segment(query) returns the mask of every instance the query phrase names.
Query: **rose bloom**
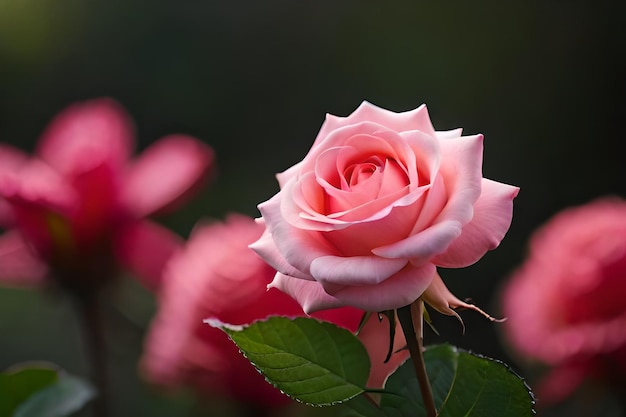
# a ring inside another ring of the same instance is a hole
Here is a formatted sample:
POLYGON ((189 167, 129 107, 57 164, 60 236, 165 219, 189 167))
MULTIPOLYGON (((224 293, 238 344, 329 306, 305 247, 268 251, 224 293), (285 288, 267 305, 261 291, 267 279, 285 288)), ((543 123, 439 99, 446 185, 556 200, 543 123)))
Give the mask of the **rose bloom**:
POLYGON ((0 144, 0 226, 7 231, 0 236, 0 282, 5 285, 22 286, 46 285, 51 277, 66 289, 81 296, 92 292, 115 277, 118 267, 127 267, 150 288, 156 288, 165 259, 184 242, 167 229, 144 218, 149 215, 175 208, 184 201, 208 179, 214 158, 213 150, 196 139, 183 135, 172 135, 155 142, 136 159, 132 158, 134 142, 132 125, 125 111, 111 99, 98 99, 71 105, 54 118, 43 134, 32 157, 15 148, 0 144))
POLYGON ((514 349, 526 359, 531 359, 549 366, 553 370, 538 389, 539 398, 548 401, 560 400, 570 393, 589 375, 608 380, 612 384, 626 386, 626 306, 623 301, 626 290, 626 201, 615 198, 605 198, 578 207, 565 209, 532 235, 528 257, 521 267, 515 271, 503 291, 502 300, 504 313, 508 318, 505 328, 507 337, 514 349))
MULTIPOLYGON (((291 297, 275 289, 266 289, 276 272, 247 246, 260 237, 265 228, 247 216, 232 214, 224 222, 201 224, 194 229, 185 248, 172 256, 165 269, 157 314, 151 325, 140 366, 143 376, 154 384, 171 388, 190 387, 203 396, 224 395, 256 407, 273 407, 291 402, 286 396, 266 382, 264 378, 242 354, 225 333, 203 322, 207 318, 216 318, 228 324, 246 324, 272 315, 289 316, 304 316, 302 309, 291 297)), ((377 317, 371 317, 359 334, 371 357, 372 367, 367 387, 382 387, 386 379, 408 356, 408 351, 400 349, 406 344, 398 326, 391 361, 384 363, 389 347, 389 325, 387 321, 380 322, 377 317)), ((316 318, 329 321, 355 332, 364 312, 353 308, 340 308, 317 313, 316 318)))
POLYGON ((258 207, 268 231, 251 247, 278 271, 271 285, 293 296, 307 312, 347 305, 370 311, 380 311, 398 308, 412 303, 423 294, 436 276, 436 267, 460 268, 473 264, 489 250, 497 247, 508 229, 512 218, 512 202, 519 188, 482 178, 483 135, 461 136, 461 129, 443 132, 434 130, 424 105, 412 111, 395 113, 364 102, 348 118, 328 115, 311 149, 302 161, 277 176, 281 191, 258 207))

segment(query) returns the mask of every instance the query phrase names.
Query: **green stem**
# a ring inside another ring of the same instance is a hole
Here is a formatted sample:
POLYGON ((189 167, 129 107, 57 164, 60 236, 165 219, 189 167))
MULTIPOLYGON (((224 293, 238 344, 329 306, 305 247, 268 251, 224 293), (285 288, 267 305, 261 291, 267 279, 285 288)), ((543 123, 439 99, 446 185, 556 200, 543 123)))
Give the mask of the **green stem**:
POLYGON ((415 308, 413 312, 411 304, 397 309, 397 313, 407 344, 414 367, 427 417, 437 417, 437 412, 432 391, 426 370, 423 354, 423 341, 422 337, 423 321, 423 303, 420 298, 412 304, 415 308), (412 313, 416 313, 415 320, 412 313))
POLYGON ((97 395, 92 404, 93 413, 94 417, 108 417, 108 389, 106 373, 106 365, 105 344, 102 321, 97 297, 87 297, 78 299, 78 306, 82 327, 82 331, 88 358, 90 364, 92 377, 91 378, 97 390, 97 395))

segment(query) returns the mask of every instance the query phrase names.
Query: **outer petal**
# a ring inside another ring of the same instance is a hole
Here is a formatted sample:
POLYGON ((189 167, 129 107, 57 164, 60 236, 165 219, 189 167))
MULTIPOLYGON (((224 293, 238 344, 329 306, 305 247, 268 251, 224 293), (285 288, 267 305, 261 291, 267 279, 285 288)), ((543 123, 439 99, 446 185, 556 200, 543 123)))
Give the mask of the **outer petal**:
POLYGON ((166 207, 171 208, 207 182, 213 167, 214 155, 213 149, 192 137, 181 135, 172 135, 160 140, 144 151, 141 155, 131 166, 127 174, 123 194, 123 200, 134 213, 139 216, 144 216, 166 207))
POLYGON ((481 195, 474 205, 474 215, 471 221, 463 227, 461 234, 443 254, 437 256, 433 261, 438 266, 454 268, 466 267, 476 262, 489 250, 495 249, 504 237, 511 224, 513 212, 513 200, 519 192, 519 188, 483 178, 481 195))
POLYGON ((400 258, 420 260, 428 260, 438 254, 444 252, 461 233, 461 226, 459 222, 455 221, 446 221, 437 224, 417 234, 396 243, 377 248, 371 251, 378 256, 390 258, 400 258))
POLYGON ((61 173, 69 175, 77 174, 101 164, 105 163, 120 167, 129 159, 133 147, 132 126, 123 108, 112 99, 98 99, 71 105, 54 118, 42 136, 37 151, 38 155, 61 173))
POLYGON ((286 275, 306 279, 312 279, 310 275, 302 272, 290 265, 283 257, 278 250, 271 234, 266 229, 262 236, 256 241, 248 246, 266 262, 276 270, 286 275))
POLYGON ((452 219, 460 222, 464 225, 471 220, 473 213, 472 207, 481 194, 483 139, 482 134, 451 139, 440 140, 442 156, 442 161, 439 174, 443 177, 448 193, 449 200, 436 221, 452 219))
POLYGON ((121 229, 115 239, 116 255, 122 265, 130 270, 149 290, 156 291, 160 288, 164 267, 172 254, 181 249, 184 243, 182 239, 168 229, 148 221, 141 221, 129 225, 121 229))
POLYGON ((364 100, 359 107, 347 117, 340 117, 328 114, 327 115, 313 146, 318 145, 331 132, 341 127, 362 122, 371 122, 376 123, 398 132, 413 130, 420 130, 430 135, 436 135, 430 120, 426 106, 422 105, 415 109, 404 112, 395 112, 381 108, 364 100))
POLYGON ((444 131, 438 131, 437 130, 436 135, 438 139, 444 139, 457 138, 461 136, 462 134, 462 128, 457 128, 455 129, 444 131))
POLYGON ((311 273, 315 280, 323 284, 327 283, 331 284, 348 285, 369 285, 378 284, 401 270, 408 262, 406 259, 387 259, 374 256, 353 256, 349 257, 327 256, 315 259, 311 264, 311 273))
POLYGON ((283 219, 281 212, 281 195, 279 192, 269 200, 257 206, 266 222, 268 231, 271 233, 278 250, 283 256, 286 262, 306 274, 310 274, 310 265, 313 260, 322 256, 333 255, 337 255, 337 251, 315 231, 311 231, 299 229, 292 226, 283 219))
POLYGON ((10 231, 0 236, 0 282, 2 285, 19 287, 30 287, 39 286, 44 283, 47 272, 47 268, 32 252, 22 238, 20 234, 14 231, 10 231))
POLYGON ((280 273, 277 273, 268 288, 276 288, 289 295, 299 303, 303 309, 305 313, 309 314, 321 310, 343 307, 344 305, 341 301, 325 292, 321 284, 315 281, 310 281, 297 278, 293 278, 280 273))
POLYGON ((430 284, 435 274, 436 270, 434 265, 428 263, 418 267, 408 266, 398 273, 379 284, 368 286, 347 286, 333 293, 334 297, 339 300, 345 305, 350 305, 368 311, 376 312, 400 308, 413 302, 422 295, 422 294, 430 284))

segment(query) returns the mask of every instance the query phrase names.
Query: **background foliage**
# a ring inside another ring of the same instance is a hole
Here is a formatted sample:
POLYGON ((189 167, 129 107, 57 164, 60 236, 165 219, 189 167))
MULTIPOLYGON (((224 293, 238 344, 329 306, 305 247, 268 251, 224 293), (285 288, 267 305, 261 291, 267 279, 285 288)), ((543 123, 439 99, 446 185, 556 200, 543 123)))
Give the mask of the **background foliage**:
MULTIPOLYGON (((0 140, 30 150, 51 116, 73 101, 108 95, 120 101, 135 119, 140 149, 164 134, 178 131, 194 135, 215 147, 220 171, 215 183, 186 209, 162 220, 185 237, 199 217, 221 217, 230 210, 257 216, 256 204, 270 197, 278 188, 273 175, 299 161, 310 147, 326 112, 346 116, 364 99, 393 111, 407 110, 426 102, 437 130, 464 127, 465 132, 485 134, 484 176, 520 186, 512 226, 501 247, 470 268, 441 273, 452 291, 462 298, 469 297, 495 315, 500 311, 496 300, 501 283, 523 258, 526 242, 532 230, 561 208, 608 194, 626 196, 623 154, 626 84, 626 5, 615 2, 601 5, 590 1, 440 2, 399 1, 389 3, 361 0, 300 2, 291 0, 174 1, 156 0, 96 0, 90 1, 0 0, 0 140)), ((57 295, 0 289, 0 368, 29 359, 53 361, 76 375, 87 373, 77 324, 67 300, 57 295)), ((138 379, 135 368, 143 336, 155 307, 151 296, 137 284, 125 281, 109 305, 111 367, 115 416, 175 416, 201 409, 189 396, 171 398, 147 387, 138 379)), ((499 335, 499 326, 470 313, 464 315, 467 330, 465 336, 454 319, 433 317, 441 336, 426 333, 426 344, 444 341, 502 360, 520 370, 499 335)), ((210 403, 217 415, 229 414, 228 406, 216 401, 210 403)))

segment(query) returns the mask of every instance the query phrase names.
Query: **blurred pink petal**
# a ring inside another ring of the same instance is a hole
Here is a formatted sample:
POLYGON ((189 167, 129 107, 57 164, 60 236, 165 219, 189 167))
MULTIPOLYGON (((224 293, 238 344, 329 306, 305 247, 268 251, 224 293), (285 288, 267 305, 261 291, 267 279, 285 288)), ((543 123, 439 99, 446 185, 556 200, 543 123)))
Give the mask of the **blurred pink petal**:
POLYGON ((182 248, 184 243, 183 239, 168 229, 150 221, 140 221, 126 227, 121 230, 116 237, 114 244, 117 257, 121 265, 126 268, 149 289, 155 292, 159 291, 163 275, 163 269, 167 262, 174 253, 182 248))
POLYGON ((367 348, 372 364, 372 369, 366 386, 373 388, 380 388, 384 387, 387 379, 393 372, 409 358, 409 352, 406 348, 406 341, 399 321, 396 318, 394 343, 391 348, 393 353, 387 362, 384 362, 388 354, 390 348, 389 343, 389 337, 383 337, 390 334, 390 324, 388 319, 385 315, 379 320, 376 313, 372 313, 369 319, 359 334, 359 338, 367 348))
POLYGON ((134 146, 133 131, 132 125, 124 109, 114 101, 106 98, 77 103, 68 107, 54 118, 41 137, 36 154, 64 175, 76 175, 101 164, 110 164, 116 167, 123 166, 130 157, 134 146))
POLYGON ((0 284, 13 287, 36 287, 40 286, 44 283, 47 272, 46 266, 33 254, 31 249, 26 244, 18 232, 11 231, 0 236, 0 284))
POLYGON ((0 177, 0 195, 9 201, 16 201, 41 206, 52 211, 68 214, 77 203, 78 195, 69 185, 65 178, 59 175, 52 167, 40 160, 33 158, 22 164, 19 168, 6 173, 0 177))
POLYGON ((131 208, 136 215, 143 216, 165 209, 170 209, 178 205, 200 186, 205 185, 214 166, 214 151, 209 147, 191 137, 180 135, 171 135, 160 140, 145 150, 130 167, 125 179, 123 198, 126 205, 131 208))
POLYGON ((571 395, 593 370, 587 365, 583 364, 572 364, 559 367, 549 371, 548 375, 543 378, 536 388, 537 395, 541 402, 542 406, 558 403, 571 395))

